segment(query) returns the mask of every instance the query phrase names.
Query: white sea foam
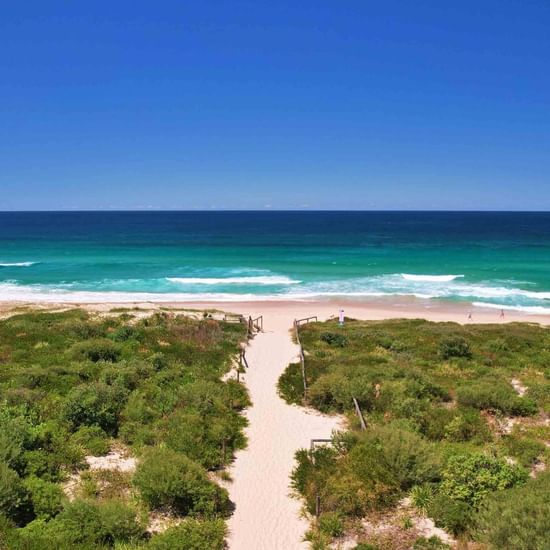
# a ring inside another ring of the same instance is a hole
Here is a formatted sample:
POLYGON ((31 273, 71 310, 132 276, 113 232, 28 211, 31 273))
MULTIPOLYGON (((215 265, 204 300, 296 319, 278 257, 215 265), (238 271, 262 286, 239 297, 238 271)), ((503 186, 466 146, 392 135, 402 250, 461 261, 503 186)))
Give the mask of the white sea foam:
POLYGON ((246 284, 251 285, 289 285, 298 284, 302 281, 292 279, 285 276, 244 276, 242 277, 231 277, 221 278, 207 277, 203 278, 195 277, 169 277, 165 279, 171 282, 186 285, 224 285, 228 284, 235 285, 242 285, 246 284))
POLYGON ((26 262, 22 262, 4 263, 0 263, 0 267, 28 267, 33 265, 37 263, 38 262, 27 261, 26 262))
POLYGON ((453 274, 445 275, 422 275, 401 273, 401 277, 406 280, 410 281, 425 282, 447 282, 452 281, 458 278, 463 278, 465 275, 451 275, 453 274))
POLYGON ((23 285, 11 280, 0 283, 0 300, 98 302, 169 301, 223 301, 227 302, 277 300, 311 300, 317 298, 356 298, 409 296, 421 299, 450 299, 489 304, 485 307, 508 308, 513 307, 519 310, 536 313, 546 313, 550 302, 550 292, 530 290, 504 285, 504 281, 493 285, 489 282, 472 284, 461 281, 426 281, 406 280, 399 273, 369 277, 303 283, 281 275, 242 276, 197 278, 199 277, 159 279, 104 280, 97 284, 66 283, 55 285, 23 285), (251 292, 239 285, 255 285, 264 288, 264 292, 251 292), (214 292, 201 292, 202 288, 214 292))

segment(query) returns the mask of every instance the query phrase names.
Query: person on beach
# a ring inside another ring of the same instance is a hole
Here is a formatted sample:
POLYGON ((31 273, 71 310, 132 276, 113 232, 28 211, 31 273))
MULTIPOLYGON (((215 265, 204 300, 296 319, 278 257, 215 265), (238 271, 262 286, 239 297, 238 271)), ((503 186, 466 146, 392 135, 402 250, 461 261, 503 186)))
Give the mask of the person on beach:
POLYGON ((500 314, 500 319, 504 319, 505 317, 504 311, 505 310, 501 309, 500 314))
POLYGON ((468 316, 468 320, 470 321, 473 320, 472 313, 473 312, 469 312, 468 316))
POLYGON ((342 326, 344 325, 344 311, 345 310, 341 309, 339 311, 339 325, 342 326))

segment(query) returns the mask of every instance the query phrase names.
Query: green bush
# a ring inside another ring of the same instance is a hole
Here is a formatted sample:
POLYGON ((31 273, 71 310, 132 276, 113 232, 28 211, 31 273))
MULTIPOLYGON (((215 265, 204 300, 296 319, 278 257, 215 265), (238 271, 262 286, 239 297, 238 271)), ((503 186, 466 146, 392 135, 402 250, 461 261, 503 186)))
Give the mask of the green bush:
POLYGON ((75 429, 81 426, 98 426, 110 435, 116 435, 118 428, 119 415, 124 405, 127 395, 125 391, 118 388, 98 382, 79 386, 70 391, 67 396, 63 411, 64 417, 75 429))
POLYGON ((444 433, 444 438, 449 441, 458 442, 464 442, 469 441, 473 443, 480 444, 492 440, 492 435, 487 423, 480 415, 479 411, 473 409, 461 408, 456 416, 445 426, 444 433))
POLYGON ((512 435, 501 438, 502 439, 506 452, 517 459, 522 466, 529 468, 538 461, 538 460, 545 452, 547 448, 545 444, 537 440, 528 438, 512 435))
POLYGON ((101 361, 114 363, 118 361, 121 355, 121 349, 109 339, 97 339, 78 343, 73 346, 72 350, 75 357, 80 358, 87 359, 95 363, 101 361))
POLYGON ((34 477, 30 477, 24 480, 24 485, 29 494, 34 513, 38 519, 50 519, 58 514, 62 510, 65 499, 64 493, 58 484, 50 482, 34 477))
POLYGON ((23 454, 25 449, 29 444, 31 427, 27 419, 22 416, 17 415, 17 411, 13 408, 8 406, 2 406, 0 409, 0 462, 4 462, 20 473, 24 467, 24 463, 23 454))
POLYGON ((108 538, 112 542, 129 542, 136 541, 142 538, 144 534, 144 528, 139 521, 135 510, 122 502, 113 500, 102 503, 98 508, 101 521, 108 538))
POLYGON ((348 339, 343 334, 331 332, 326 332, 321 334, 320 339, 324 342, 331 346, 343 348, 348 345, 348 339))
POLYGON ((337 512, 345 516, 363 516, 370 511, 386 508, 395 503, 402 492, 414 485, 438 479, 440 475, 440 458, 434 447, 419 435, 402 429, 394 425, 374 428, 352 440, 346 442, 335 440, 335 446, 341 449, 322 447, 311 453, 304 450, 296 454, 298 464, 292 475, 292 483, 294 488, 305 496, 310 513, 314 512, 316 496, 320 495, 322 508, 325 512, 337 512))
POLYGON ((359 469, 368 468, 368 463, 364 463, 363 457, 367 457, 366 447, 372 447, 377 449, 381 463, 385 465, 392 477, 404 491, 415 485, 439 479, 441 468, 441 459, 434 445, 428 442, 418 434, 405 430, 393 425, 373 429, 367 434, 364 442, 360 442, 349 452, 349 460, 359 469))
POLYGON ((28 494, 16 472, 8 467, 4 462, 0 462, 0 515, 3 515, 19 524, 29 520, 29 509, 28 494))
POLYGON ((424 537, 420 537, 415 541, 413 545, 412 550, 445 550, 450 548, 448 544, 443 543, 437 536, 432 536, 428 538, 424 537))
POLYGON ((427 512, 436 492, 436 484, 425 483, 427 484, 417 485, 412 488, 410 492, 410 497, 412 502, 414 506, 422 512, 427 514, 427 512))
POLYGON ((104 525, 102 519, 98 506, 81 500, 77 500, 67 504, 63 511, 61 512, 49 523, 48 528, 52 530, 61 540, 68 544, 79 545, 100 545, 108 543, 109 539, 109 534, 104 525))
POLYGON ((476 520, 476 534, 481 541, 489 545, 491 549, 497 550, 508 548, 527 550, 540 550, 548 548, 550 528, 550 474, 543 472, 537 479, 531 480, 523 487, 513 489, 492 494, 483 503, 476 520))
POLYGON ((454 500, 445 494, 439 493, 434 496, 429 503, 427 510, 428 514, 434 521, 437 526, 445 529, 456 535, 460 534, 467 530, 471 522, 473 511, 472 506, 466 502, 458 500, 454 500))
POLYGON ((241 432, 244 421, 243 417, 227 416, 212 417, 205 428, 205 417, 200 417, 196 413, 177 411, 166 420, 166 431, 165 440, 167 445, 175 450, 188 456, 208 469, 218 468, 226 464, 236 449, 244 447, 245 440, 241 432))
POLYGON ((319 527, 320 531, 330 537, 338 537, 344 534, 344 526, 340 514, 336 512, 327 512, 320 515, 319 520, 319 527))
POLYGON ((525 483, 528 476, 525 470, 501 460, 478 453, 468 455, 456 455, 450 457, 443 472, 443 480, 441 486, 442 493, 456 501, 462 501, 477 507, 480 503, 489 493, 513 487, 525 483))
POLYGON ((472 353, 469 344, 463 337, 457 336, 449 337, 442 340, 439 345, 439 352, 444 359, 457 358, 472 358, 472 353))
POLYGON ((538 411, 538 407, 534 401, 526 397, 519 397, 512 388, 507 385, 497 382, 478 382, 462 386, 457 389, 457 400, 462 405, 472 407, 483 410, 496 410, 506 414, 524 416, 533 415, 538 411))
POLYGON ((153 537, 147 547, 149 550, 172 550, 176 549, 195 550, 224 550, 225 546, 224 541, 227 529, 225 522, 221 520, 201 521, 191 519, 187 519, 181 524, 153 537))
POLYGON ((110 440, 106 433, 98 426, 82 426, 71 436, 71 441, 76 445, 80 446, 89 454, 96 456, 101 456, 108 453, 111 445, 110 440))
MULTIPOLYGON (((139 335, 139 331, 134 327, 130 325, 123 325, 116 330, 112 335, 113 340, 120 342, 124 342, 131 339, 138 339, 139 335)), ((115 363, 116 360, 108 359, 115 363)))
POLYGON ((163 353, 159 352, 157 352, 151 356, 149 360, 152 365, 156 371, 160 371, 168 367, 169 365, 168 361, 166 357, 163 353))
POLYGON ((182 514, 196 514, 209 516, 224 515, 229 511, 229 499, 225 490, 208 480, 201 467, 187 457, 167 448, 158 447, 147 450, 138 466, 133 480, 135 485, 139 490, 143 498, 152 509, 171 508, 182 514))

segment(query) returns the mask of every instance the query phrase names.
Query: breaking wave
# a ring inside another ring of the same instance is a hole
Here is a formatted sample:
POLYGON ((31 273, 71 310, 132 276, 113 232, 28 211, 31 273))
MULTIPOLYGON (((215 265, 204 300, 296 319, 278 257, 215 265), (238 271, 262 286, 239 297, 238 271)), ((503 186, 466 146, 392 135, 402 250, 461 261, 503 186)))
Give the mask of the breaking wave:
POLYGON ((301 281, 292 279, 285 276, 245 276, 241 277, 230 277, 222 278, 208 277, 204 278, 196 277, 167 277, 166 280, 175 283, 186 285, 268 285, 272 286, 279 285, 292 285, 301 283, 301 281))
POLYGON ((463 278, 465 275, 424 275, 410 274, 402 273, 401 276, 404 279, 409 281, 430 282, 447 282, 452 281, 458 278, 463 278))

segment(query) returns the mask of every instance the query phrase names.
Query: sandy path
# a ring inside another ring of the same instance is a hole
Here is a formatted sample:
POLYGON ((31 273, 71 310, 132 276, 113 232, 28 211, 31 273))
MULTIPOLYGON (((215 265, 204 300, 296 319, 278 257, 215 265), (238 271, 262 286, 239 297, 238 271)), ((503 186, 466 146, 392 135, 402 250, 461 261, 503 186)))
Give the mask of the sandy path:
POLYGON ((339 418, 325 416, 296 406, 289 406, 276 394, 276 386, 279 376, 289 363, 297 357, 297 346, 292 342, 289 329, 292 325, 292 318, 287 315, 270 317, 264 320, 265 333, 256 335, 246 353, 250 367, 244 378, 254 404, 246 413, 250 423, 246 431, 248 438, 248 448, 238 453, 230 473, 234 480, 228 487, 231 499, 237 507, 229 522, 229 550, 290 550, 308 547, 302 540, 308 526, 307 521, 300 517, 301 502, 290 497, 289 476, 294 464, 294 454, 297 449, 309 446, 309 438, 327 438, 338 424, 339 418))

